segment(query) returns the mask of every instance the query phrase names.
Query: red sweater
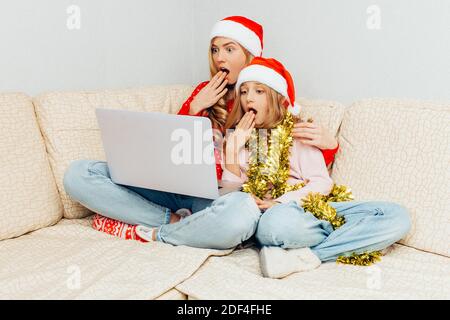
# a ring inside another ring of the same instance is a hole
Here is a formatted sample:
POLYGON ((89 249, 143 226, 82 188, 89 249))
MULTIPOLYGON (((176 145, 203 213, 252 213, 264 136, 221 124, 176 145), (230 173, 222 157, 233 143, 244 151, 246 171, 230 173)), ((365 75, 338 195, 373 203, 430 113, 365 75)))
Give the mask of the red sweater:
MULTIPOLYGON (((189 98, 184 102, 181 108, 178 113, 178 115, 189 115, 190 105, 194 98, 210 81, 206 81, 199 84, 194 90, 191 94, 189 98)), ((333 162, 335 154, 336 154, 339 148, 339 144, 335 149, 327 149, 323 150, 321 149, 325 162, 327 166, 333 162)), ((222 170, 219 150, 215 149, 216 169, 218 179, 221 180, 222 178, 222 170)), ((227 102, 227 107, 229 113, 233 106, 233 100, 227 102)), ((206 112, 204 110, 194 115, 196 116, 206 116, 206 112)))

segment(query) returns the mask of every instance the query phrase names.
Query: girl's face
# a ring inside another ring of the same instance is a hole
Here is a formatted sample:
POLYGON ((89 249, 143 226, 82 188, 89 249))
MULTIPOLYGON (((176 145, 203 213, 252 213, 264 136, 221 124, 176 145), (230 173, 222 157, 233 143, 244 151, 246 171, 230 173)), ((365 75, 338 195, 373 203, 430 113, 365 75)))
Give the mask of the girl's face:
POLYGON ((258 82, 253 81, 249 81, 242 84, 239 90, 240 96, 240 101, 242 108, 245 113, 250 111, 255 114, 255 126, 259 127, 263 124, 269 113, 268 92, 269 89, 264 85, 258 82))
POLYGON ((246 65, 247 56, 243 48, 236 42, 228 38, 222 37, 217 37, 212 40, 211 45, 211 54, 214 65, 218 71, 219 70, 228 72, 227 79, 229 84, 235 84, 237 80, 238 76, 240 72, 246 65))

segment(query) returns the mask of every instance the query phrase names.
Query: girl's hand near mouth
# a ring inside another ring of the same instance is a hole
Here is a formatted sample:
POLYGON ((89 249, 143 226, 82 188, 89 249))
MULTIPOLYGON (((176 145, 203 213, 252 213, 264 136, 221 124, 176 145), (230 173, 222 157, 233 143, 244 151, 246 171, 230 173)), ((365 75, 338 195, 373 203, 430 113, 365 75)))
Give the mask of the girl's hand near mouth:
POLYGON ((250 111, 245 113, 245 114, 236 127, 235 131, 229 135, 228 140, 234 146, 235 152, 239 152, 240 149, 245 146, 245 144, 251 136, 251 133, 255 126, 255 115, 253 111, 250 111))
POLYGON ((225 166, 227 170, 228 170, 240 178, 240 173, 239 152, 241 148, 245 146, 245 144, 250 137, 251 133, 255 126, 255 116, 253 112, 247 112, 240 121, 233 132, 226 137, 225 156, 225 166))

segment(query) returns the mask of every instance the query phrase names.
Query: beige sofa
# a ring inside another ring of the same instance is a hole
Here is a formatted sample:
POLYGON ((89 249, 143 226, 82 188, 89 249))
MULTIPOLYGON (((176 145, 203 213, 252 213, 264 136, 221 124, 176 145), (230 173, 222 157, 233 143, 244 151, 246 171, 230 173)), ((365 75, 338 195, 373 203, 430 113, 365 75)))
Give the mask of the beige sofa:
POLYGON ((356 198, 363 200, 391 200, 402 204, 409 208, 413 223, 412 230, 406 238, 392 246, 380 262, 368 268, 326 262, 314 271, 294 274, 282 280, 265 279, 261 276, 257 251, 252 247, 221 251, 200 249, 157 243, 146 244, 118 239, 96 231, 89 226, 93 213, 73 202, 64 191, 62 183, 63 173, 71 161, 77 159, 105 159, 94 112, 96 107, 104 107, 146 111, 176 112, 193 87, 181 86, 161 86, 111 91, 46 93, 33 98, 21 93, 0 93, 0 299, 318 299, 401 299, 450 299, 450 104, 374 99, 356 102, 347 107, 337 102, 299 99, 305 113, 325 125, 338 135, 341 147, 332 170, 332 178, 338 183, 350 186, 356 198))

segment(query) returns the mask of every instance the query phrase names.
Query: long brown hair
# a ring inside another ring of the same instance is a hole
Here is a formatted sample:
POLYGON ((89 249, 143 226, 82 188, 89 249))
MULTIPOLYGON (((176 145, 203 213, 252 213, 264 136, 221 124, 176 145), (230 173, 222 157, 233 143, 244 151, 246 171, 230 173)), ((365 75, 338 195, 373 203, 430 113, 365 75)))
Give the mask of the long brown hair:
MULTIPOLYGON (((228 115, 226 99, 223 96, 216 104, 207 109, 208 114, 208 118, 211 120, 213 127, 218 129, 223 132, 226 121, 227 121, 228 115)), ((212 42, 212 38, 210 45, 208 57, 209 59, 210 73, 211 79, 219 70, 215 67, 212 55, 211 48, 212 42)), ((244 52, 246 56, 246 66, 253 60, 254 56, 246 49, 239 44, 238 44, 244 52)), ((233 86, 228 86, 228 91, 225 97, 230 94, 230 95, 234 94, 233 92, 234 88, 234 84, 233 86)))
MULTIPOLYGON (((258 83, 260 85, 267 91, 268 114, 264 122, 260 126, 261 128, 270 129, 275 127, 280 124, 286 115, 287 111, 285 104, 286 98, 282 95, 276 91, 266 85, 258 83)), ((234 129, 244 115, 244 111, 240 100, 241 96, 239 88, 238 90, 235 99, 233 108, 225 124, 225 129, 234 129)))

